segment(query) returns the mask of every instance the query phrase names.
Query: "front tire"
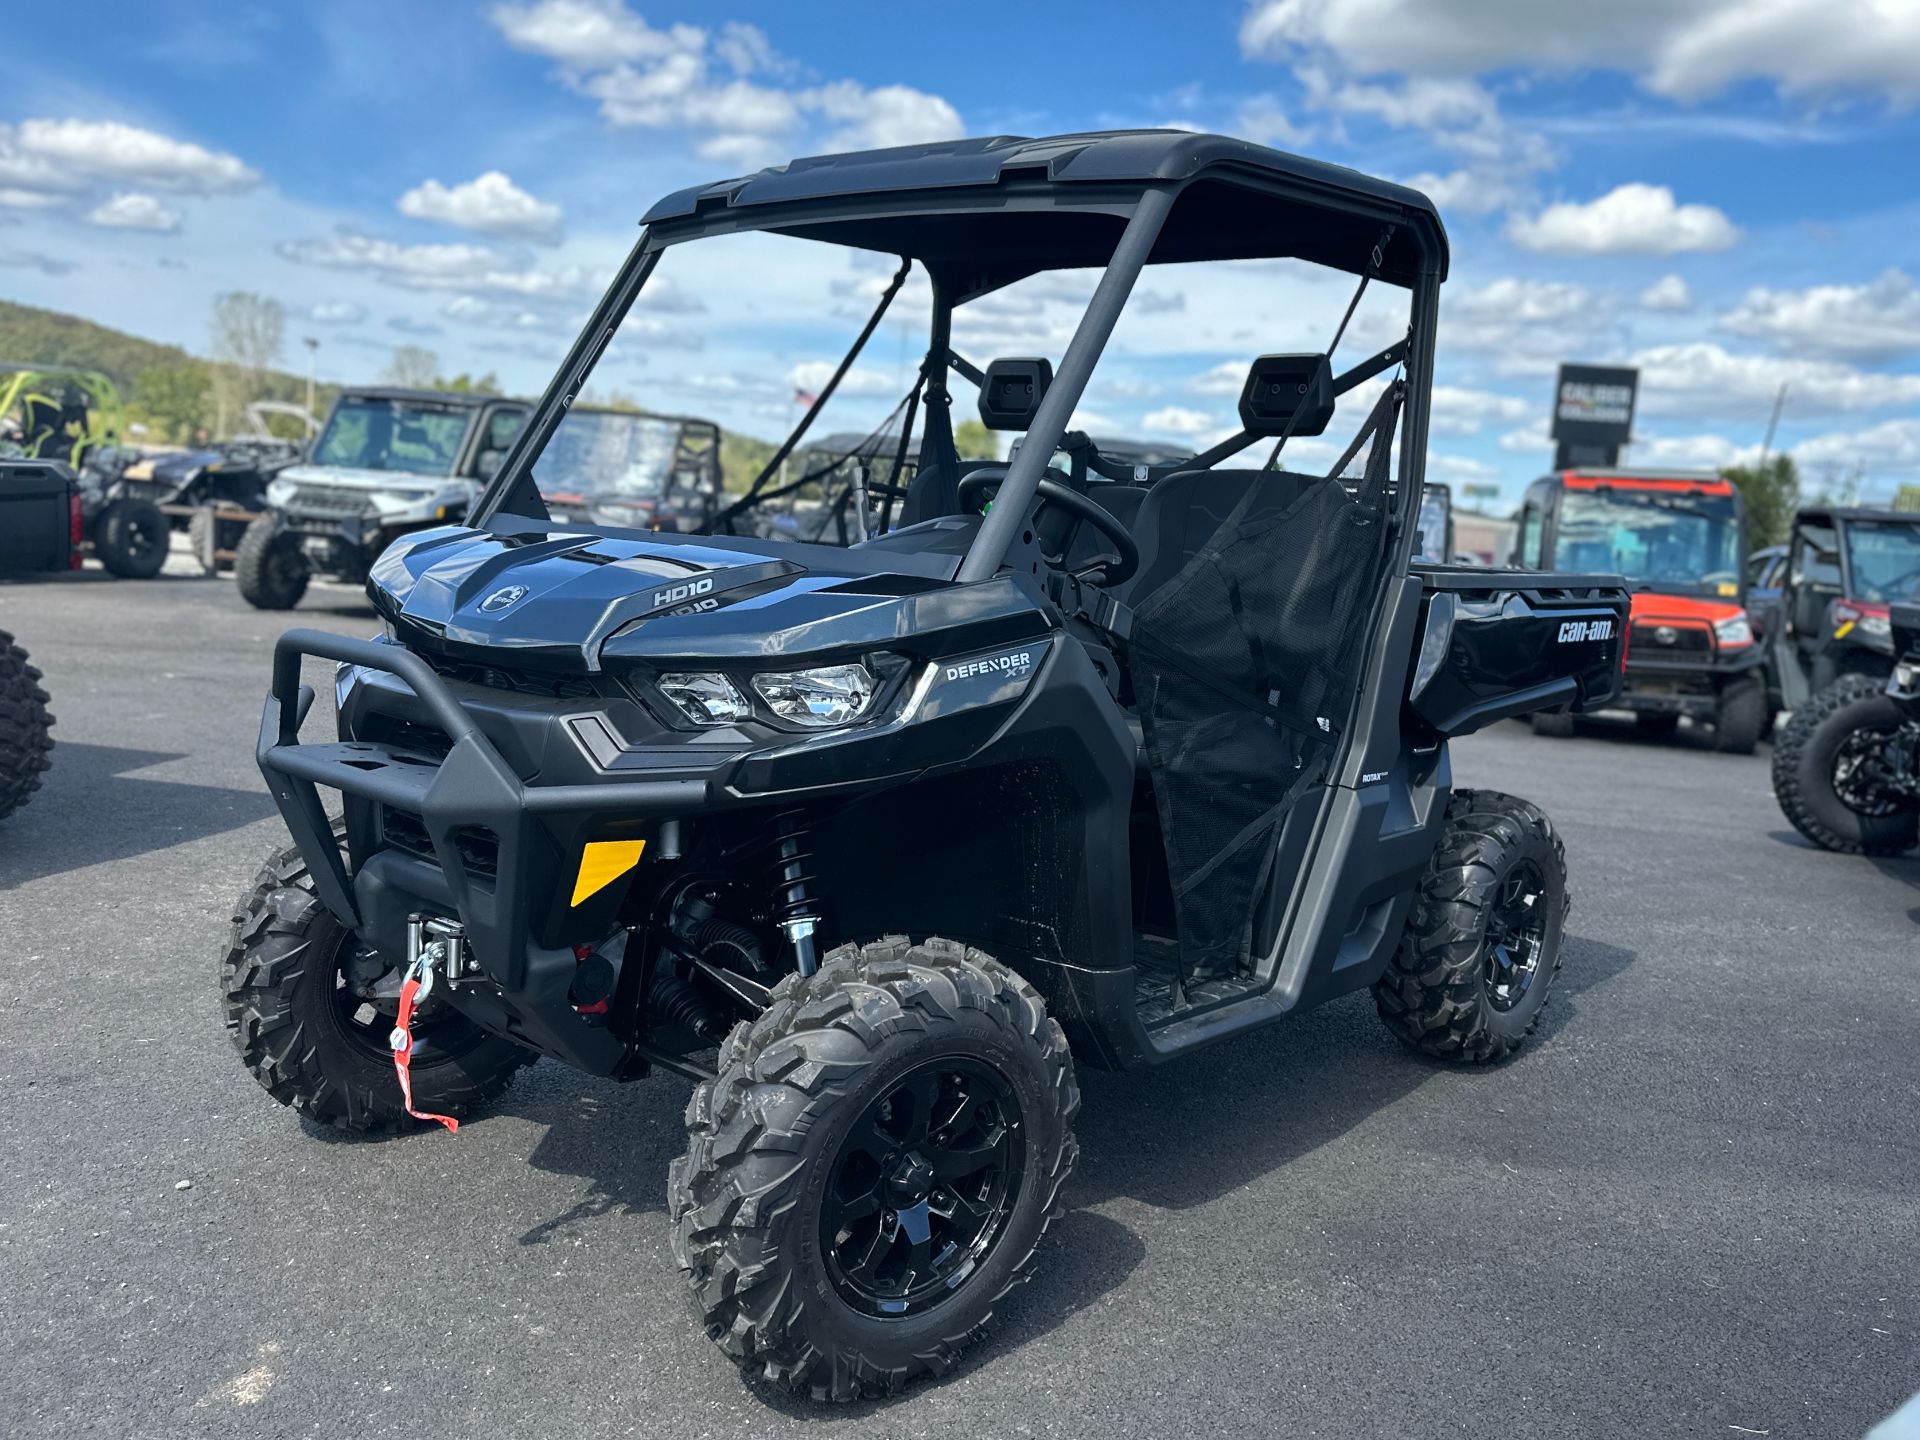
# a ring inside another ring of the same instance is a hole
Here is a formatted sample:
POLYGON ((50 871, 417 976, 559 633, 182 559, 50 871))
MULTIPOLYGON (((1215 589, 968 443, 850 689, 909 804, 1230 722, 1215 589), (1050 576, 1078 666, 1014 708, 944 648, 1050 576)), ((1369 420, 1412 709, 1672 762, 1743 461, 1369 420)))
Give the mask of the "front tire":
POLYGON ((108 571, 119 578, 146 579, 157 575, 164 566, 170 543, 170 527, 166 517, 152 501, 136 497, 124 497, 110 503, 101 514, 95 526, 94 553, 108 571))
POLYGON ((1568 710, 1535 712, 1530 718, 1532 731, 1537 736, 1566 738, 1575 735, 1575 723, 1573 714, 1568 710))
POLYGON ((1714 725, 1713 743, 1716 750, 1725 753, 1746 755, 1752 754, 1764 731, 1768 719, 1764 683, 1757 677, 1732 684, 1719 698, 1714 725))
POLYGON ((1862 760, 1872 764, 1872 748, 1881 737, 1888 745, 1901 743, 1896 734, 1906 723, 1897 704, 1886 693, 1883 678, 1849 674, 1808 701, 1795 712, 1775 742, 1772 765, 1773 789, 1783 814, 1804 837, 1823 848, 1845 854, 1893 855, 1912 849, 1920 838, 1920 804, 1883 801, 1850 805, 1847 795, 1862 778, 1857 772, 1862 760))
POLYGON ((1562 928, 1569 902, 1564 849, 1548 817, 1530 802, 1495 791, 1457 791, 1450 799, 1443 835, 1417 891, 1399 948, 1373 989, 1377 1011, 1390 1030, 1407 1045, 1437 1058, 1476 1064, 1498 1062, 1519 1048, 1538 1023, 1561 963, 1562 928))
POLYGON ((295 535, 278 529, 269 515, 253 521, 242 536, 236 549, 234 564, 237 586, 243 598, 256 608, 268 610, 291 610, 305 594, 310 578, 310 567, 295 535))
POLYGON ((737 1027, 721 1050, 719 1075, 696 1089, 688 1108, 689 1150, 668 1173, 672 1243, 706 1332, 742 1367, 816 1399, 846 1400, 890 1392, 917 1375, 943 1373, 986 1324, 1000 1298, 1028 1276, 1037 1242, 1060 1211, 1060 1194, 1078 1153, 1070 1126, 1080 1098, 1065 1038, 1033 989, 997 960, 951 941, 895 938, 835 950, 812 977, 788 977, 757 1021, 737 1027))
POLYGON ((53 743, 48 731, 55 721, 48 709, 49 696, 40 684, 42 673, 28 661, 27 652, 15 643, 12 634, 0 629, 0 820, 24 804, 39 787, 42 775, 48 770, 53 743))
MULTIPOLYGON (((247 1069, 271 1096, 319 1123, 350 1131, 404 1131, 418 1124, 405 1109, 387 1042, 395 1017, 392 999, 357 995, 354 987, 397 993, 397 975, 377 961, 363 966, 356 940, 321 903, 297 846, 272 854, 234 917, 220 964, 225 1023, 247 1069)), ((411 1075, 416 1109, 458 1117, 503 1093, 517 1069, 533 1060, 532 1052, 480 1029, 438 996, 429 998, 417 1017, 411 1075)))

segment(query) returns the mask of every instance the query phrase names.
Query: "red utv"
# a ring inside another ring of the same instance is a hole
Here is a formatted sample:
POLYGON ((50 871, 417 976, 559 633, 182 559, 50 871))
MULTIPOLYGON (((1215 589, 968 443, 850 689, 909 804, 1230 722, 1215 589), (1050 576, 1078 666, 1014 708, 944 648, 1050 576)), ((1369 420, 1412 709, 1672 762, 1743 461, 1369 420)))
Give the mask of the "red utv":
MULTIPOLYGON (((1770 721, 1764 658, 1740 595, 1747 545, 1744 509, 1736 488, 1716 474, 1577 468, 1551 474, 1528 486, 1513 561, 1526 568, 1587 570, 1624 575, 1632 595, 1631 630, 1623 691, 1614 706, 1631 711, 1643 732, 1671 734, 1682 717, 1711 725, 1717 750, 1750 754, 1770 721)), ((1562 710, 1534 714, 1532 724, 1537 734, 1571 735, 1575 718, 1562 710)))

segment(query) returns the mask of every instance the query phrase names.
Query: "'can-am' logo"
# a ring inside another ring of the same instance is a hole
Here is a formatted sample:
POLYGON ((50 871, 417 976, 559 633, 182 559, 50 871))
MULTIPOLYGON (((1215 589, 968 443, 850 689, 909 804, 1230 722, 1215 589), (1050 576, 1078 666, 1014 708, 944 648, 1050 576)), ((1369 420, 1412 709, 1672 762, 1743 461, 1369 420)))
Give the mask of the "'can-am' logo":
POLYGON ((493 592, 484 599, 480 607, 482 613, 497 614, 510 608, 524 598, 529 592, 525 585, 509 585, 493 592))
POLYGON ((1609 619, 1585 621, 1567 621, 1559 626, 1558 643, 1570 643, 1611 639, 1615 623, 1609 619))

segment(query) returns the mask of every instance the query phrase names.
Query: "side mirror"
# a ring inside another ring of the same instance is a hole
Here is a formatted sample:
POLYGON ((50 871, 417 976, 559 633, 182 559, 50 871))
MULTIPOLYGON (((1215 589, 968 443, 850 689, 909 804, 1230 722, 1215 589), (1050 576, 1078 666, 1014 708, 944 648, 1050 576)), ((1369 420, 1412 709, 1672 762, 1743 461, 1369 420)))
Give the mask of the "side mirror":
POLYGON ((1312 436, 1324 433, 1336 410, 1330 359, 1326 354, 1261 355, 1252 365, 1239 402, 1239 412, 1243 427, 1251 434, 1263 436, 1312 436))
POLYGON ((499 471, 505 458, 505 452, 497 449, 488 449, 480 452, 476 462, 476 475, 483 482, 491 481, 499 471))
POLYGON ((1005 358, 992 361, 983 374, 979 392, 979 412, 982 422, 991 430, 1024 431, 1029 428, 1053 377, 1051 362, 1044 358, 1005 358))

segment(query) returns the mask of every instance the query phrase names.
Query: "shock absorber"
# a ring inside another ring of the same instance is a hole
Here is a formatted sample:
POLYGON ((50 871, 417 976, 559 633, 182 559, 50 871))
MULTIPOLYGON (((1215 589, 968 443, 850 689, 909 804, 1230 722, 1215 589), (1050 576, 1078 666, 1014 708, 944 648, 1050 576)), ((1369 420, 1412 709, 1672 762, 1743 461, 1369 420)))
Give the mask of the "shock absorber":
POLYGON ((791 812, 776 818, 776 856, 770 873, 774 918, 793 949, 797 969, 803 977, 814 974, 818 965, 815 937, 820 915, 811 893, 812 882, 810 840, 802 814, 791 812))

